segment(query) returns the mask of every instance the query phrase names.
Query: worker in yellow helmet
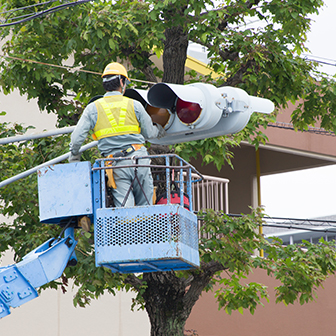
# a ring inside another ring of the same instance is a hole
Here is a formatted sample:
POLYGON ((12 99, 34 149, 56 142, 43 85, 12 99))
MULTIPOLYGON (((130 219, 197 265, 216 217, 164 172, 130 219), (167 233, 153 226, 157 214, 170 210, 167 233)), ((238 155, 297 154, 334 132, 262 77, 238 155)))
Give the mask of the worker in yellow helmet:
MULTIPOLYGON (((103 85, 106 92, 103 97, 88 104, 83 113, 71 137, 69 162, 73 162, 80 161, 79 149, 87 136, 89 131, 92 129, 98 141, 98 148, 103 157, 123 157, 144 156, 148 155, 146 147, 144 147, 145 139, 159 138, 163 136, 165 132, 161 125, 154 124, 140 102, 123 96, 129 79, 127 72, 124 66, 118 63, 111 63, 106 66, 102 75, 103 85)), ((153 191, 153 181, 150 169, 149 167, 140 167, 136 170, 139 183, 135 182, 126 201, 125 196, 130 188, 135 172, 134 168, 116 168, 120 165, 132 165, 131 160, 121 160, 114 165, 113 174, 114 179, 112 192, 114 204, 117 208, 121 206, 148 205, 148 200, 152 205, 153 191)), ((139 160, 139 164, 148 166, 150 162, 148 158, 139 160)))

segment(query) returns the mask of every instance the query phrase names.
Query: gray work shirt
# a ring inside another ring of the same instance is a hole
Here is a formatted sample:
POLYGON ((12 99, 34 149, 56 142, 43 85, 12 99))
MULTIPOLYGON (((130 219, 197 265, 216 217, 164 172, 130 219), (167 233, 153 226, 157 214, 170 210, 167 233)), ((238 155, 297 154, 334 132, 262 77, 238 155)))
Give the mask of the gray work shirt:
MULTIPOLYGON (((141 134, 128 134, 108 137, 98 140, 98 148, 102 155, 105 156, 112 154, 125 148, 132 144, 143 144, 146 140, 160 137, 161 133, 164 132, 160 125, 154 125, 150 117, 140 102, 133 100, 134 104, 134 110, 141 129, 141 134)), ((85 140, 90 130, 94 129, 98 115, 96 106, 94 102, 92 102, 85 108, 81 117, 76 126, 76 127, 71 136, 70 150, 73 155, 77 155, 81 146, 85 140)), ((114 95, 121 95, 121 93, 117 91, 114 91, 105 93, 104 97, 114 95)))

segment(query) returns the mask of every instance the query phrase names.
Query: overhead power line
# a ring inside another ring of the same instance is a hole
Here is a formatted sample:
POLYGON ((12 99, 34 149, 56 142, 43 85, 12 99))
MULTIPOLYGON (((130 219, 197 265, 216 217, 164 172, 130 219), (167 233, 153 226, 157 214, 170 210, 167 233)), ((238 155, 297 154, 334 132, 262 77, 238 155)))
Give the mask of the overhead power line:
POLYGON ((2 16, 4 14, 11 13, 17 11, 28 9, 39 6, 48 4, 54 2, 59 1, 57 0, 51 0, 46 2, 34 4, 26 6, 13 9, 7 10, 3 11, 5 12, 0 12, 0 16, 2 16))
MULTIPOLYGON (((307 130, 302 130, 302 132, 305 132, 319 134, 330 136, 336 136, 335 133, 326 130, 322 128, 315 127, 309 126, 307 130)), ((274 123, 270 123, 269 122, 268 127, 282 128, 283 129, 295 130, 294 125, 291 123, 280 122, 276 122, 274 123)))
POLYGON ((21 58, 15 56, 3 55, 0 54, 0 57, 7 58, 15 60, 17 60, 25 62, 37 64, 44 65, 52 67, 55 67, 68 70, 70 72, 74 72, 76 71, 89 73, 99 75, 103 74, 101 73, 88 70, 75 68, 68 66, 59 65, 47 63, 29 59, 25 59, 21 58))
POLYGON ((322 64, 333 66, 336 66, 336 60, 328 58, 317 56, 309 54, 304 54, 302 55, 304 59, 315 62, 322 64))
MULTIPOLYGON (((25 62, 43 65, 53 67, 64 69, 70 72, 81 72, 88 73, 96 75, 102 75, 102 73, 83 69, 79 68, 76 68, 68 66, 59 65, 48 63, 38 61, 29 59, 24 59, 19 57, 6 55, 0 54, 0 57, 5 58, 7 58, 20 61, 25 62)), ((156 84, 156 82, 153 82, 149 81, 130 78, 133 81, 149 84, 156 84)))
MULTIPOLYGON (((274 228, 291 230, 300 230, 321 233, 336 233, 336 221, 331 219, 309 219, 293 218, 271 217, 265 216, 263 226, 265 228, 269 227, 274 228)), ((229 217, 243 217, 243 215, 239 214, 228 214, 229 217)), ((268 237, 272 235, 276 236, 277 234, 273 232, 268 234, 268 237)))
POLYGON ((336 221, 332 219, 325 218, 317 219, 305 219, 293 218, 273 217, 269 217, 265 216, 264 218, 266 221, 268 225, 289 225, 293 228, 300 226, 308 227, 306 226, 314 227, 318 227, 323 228, 327 226, 332 227, 336 229, 336 221))
MULTIPOLYGON (((311 232, 324 233, 335 233, 336 235, 336 229, 333 227, 325 227, 318 229, 313 228, 309 227, 303 227, 298 225, 296 226, 291 225, 287 224, 268 224, 268 223, 262 226, 265 228, 270 227, 274 228, 283 229, 291 229, 307 231, 311 232)), ((273 232, 273 233, 268 234, 268 236, 272 236, 272 235, 276 236, 277 234, 273 232)))
MULTIPOLYGON (((334 63, 326 62, 327 61, 322 61, 311 58, 308 58, 306 57, 304 58, 310 61, 317 62, 317 63, 331 66, 336 66, 336 61, 335 59, 334 63)), ((313 55, 312 57, 314 57, 313 55)))
MULTIPOLYGON (((79 1, 69 2, 65 3, 51 8, 40 11, 36 13, 23 15, 18 17, 6 19, 5 21, 11 20, 13 22, 2 23, 1 22, 0 27, 7 27, 26 22, 39 17, 47 14, 50 13, 56 12, 65 8, 76 6, 87 2, 92 1, 93 0, 77 0, 79 1)), ((0 15, 8 13, 11 13, 15 11, 22 10, 41 5, 45 5, 53 2, 56 0, 52 0, 47 2, 29 6, 24 7, 11 10, 0 13, 0 15)))

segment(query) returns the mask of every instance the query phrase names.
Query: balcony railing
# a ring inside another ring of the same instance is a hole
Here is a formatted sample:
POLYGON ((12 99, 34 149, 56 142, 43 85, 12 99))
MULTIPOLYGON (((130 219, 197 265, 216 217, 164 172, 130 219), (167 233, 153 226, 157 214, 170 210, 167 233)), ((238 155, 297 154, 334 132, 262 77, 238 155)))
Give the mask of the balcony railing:
POLYGON ((206 209, 212 209, 216 211, 224 211, 225 213, 229 213, 229 205, 228 188, 229 180, 225 178, 214 177, 214 176, 203 175, 203 180, 199 182, 193 183, 193 210, 198 211, 206 209))

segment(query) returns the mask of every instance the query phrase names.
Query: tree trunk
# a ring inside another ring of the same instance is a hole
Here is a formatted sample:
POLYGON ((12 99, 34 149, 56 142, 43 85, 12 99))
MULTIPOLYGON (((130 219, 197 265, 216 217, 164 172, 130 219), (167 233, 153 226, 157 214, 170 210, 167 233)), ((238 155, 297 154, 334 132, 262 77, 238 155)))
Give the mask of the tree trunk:
POLYGON ((164 272, 160 272, 144 273, 142 280, 133 274, 129 274, 125 281, 137 291, 144 291, 141 295, 144 301, 144 305, 149 317, 151 325, 151 336, 183 336, 186 321, 190 314, 193 307, 204 289, 209 283, 213 276, 218 272, 227 268, 217 261, 211 261, 207 263, 201 262, 201 266, 196 270, 190 270, 184 274, 187 278, 180 276, 176 276, 174 271, 164 272))
POLYGON ((151 336, 184 336, 184 327, 193 305, 185 304, 184 299, 186 291, 183 279, 177 278, 173 272, 156 272, 154 273, 148 273, 144 274, 144 279, 147 283, 147 287, 143 297, 145 301, 145 307, 149 317, 151 325, 151 336))
POLYGON ((168 83, 183 84, 184 82, 185 63, 187 58, 188 36, 183 30, 182 26, 174 26, 176 27, 167 28, 165 32, 165 37, 163 57, 163 65, 164 73, 162 81, 168 83))
POLYGON ((204 289, 209 283, 213 275, 217 272, 225 269, 225 267, 216 261, 206 263, 202 263, 201 267, 195 272, 191 270, 188 278, 181 277, 177 277, 173 271, 169 272, 161 272, 145 273, 143 276, 143 281, 146 282, 146 289, 142 296, 145 302, 145 308, 149 317, 151 325, 151 336, 183 336, 186 321, 190 314, 193 307, 204 289))

